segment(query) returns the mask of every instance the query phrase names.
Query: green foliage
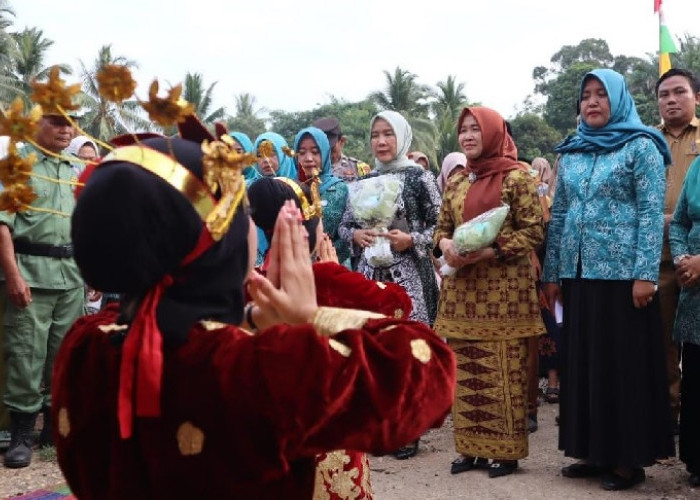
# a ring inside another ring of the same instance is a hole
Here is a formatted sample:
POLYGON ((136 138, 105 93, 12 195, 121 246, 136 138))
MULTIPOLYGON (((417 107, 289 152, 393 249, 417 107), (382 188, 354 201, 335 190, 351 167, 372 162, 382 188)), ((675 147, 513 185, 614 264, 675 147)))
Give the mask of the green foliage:
POLYGON ((541 117, 531 113, 524 113, 518 115, 509 121, 511 125, 514 139, 518 150, 518 156, 525 159, 530 162, 537 157, 545 157, 552 165, 556 156, 552 150, 562 139, 562 135, 552 127, 541 117))
POLYGON ((324 117, 335 117, 339 120, 343 134, 346 138, 346 143, 343 150, 345 154, 367 162, 371 154, 369 148, 369 125, 371 118, 378 111, 372 101, 366 100, 353 103, 331 96, 331 102, 309 111, 291 112, 276 110, 270 113, 271 125, 270 129, 282 135, 292 146, 295 135, 302 129, 311 125, 316 119, 324 117))
POLYGON ((431 158, 431 164, 436 172, 440 169, 441 162, 447 154, 460 150, 458 142, 457 121, 462 109, 476 103, 470 103, 464 93, 464 83, 457 83, 455 76, 449 75, 446 80, 437 83, 438 90, 433 92, 434 101, 431 105, 435 125, 437 132, 435 158, 431 158))
MULTIPOLYGON (((339 119, 346 139, 345 153, 365 161, 371 161, 369 121, 380 110, 395 110, 404 115, 412 127, 414 140, 411 149, 427 153, 434 170, 449 152, 458 151, 456 121, 463 107, 476 104, 467 100, 463 84, 450 74, 433 88, 420 82, 418 75, 397 66, 393 71, 384 71, 385 85, 360 102, 350 102, 332 96, 329 102, 313 109, 294 112, 276 110, 269 113, 257 107, 255 95, 244 93, 235 96, 235 112, 227 115, 223 106, 213 109, 215 82, 206 86, 204 75, 188 73, 185 77, 183 97, 195 105, 198 115, 206 124, 223 119, 231 131, 242 131, 254 139, 268 127, 284 136, 291 144, 296 133, 320 117, 334 116, 339 119)), ((612 56, 606 40, 590 38, 573 45, 564 45, 551 57, 549 65, 533 68, 534 94, 525 97, 520 111, 511 121, 520 153, 526 157, 544 156, 552 161, 552 148, 561 138, 576 128, 576 103, 583 74, 593 69, 603 67, 611 68, 624 74, 643 123, 653 125, 659 122, 655 85, 658 78, 658 55, 648 54, 642 58, 623 55, 612 56)), ((4 108, 18 95, 27 102, 32 79, 44 79, 53 64, 45 61, 47 52, 54 42, 46 38, 40 28, 30 27, 13 31, 14 13, 8 0, 0 0, 0 109, 4 108)), ((117 134, 154 129, 134 99, 118 105, 104 101, 99 95, 94 75, 101 66, 110 62, 135 67, 136 63, 121 56, 112 56, 110 45, 99 48, 97 58, 89 68, 81 62, 83 92, 79 97, 84 113, 82 125, 88 133, 104 140, 117 134)), ((700 76, 700 38, 687 34, 677 40, 678 53, 670 55, 673 66, 689 69, 700 76)), ((59 65, 64 73, 70 74, 70 66, 59 65)))
POLYGON ((264 110, 256 109, 256 99, 251 93, 241 93, 235 97, 236 115, 227 117, 226 122, 229 132, 242 132, 249 136, 254 141, 256 137, 265 131, 265 121, 257 115, 264 110))
MULTIPOLYGON (((538 67, 533 70, 533 78, 535 82, 535 92, 547 98, 544 108, 544 119, 563 136, 569 133, 576 127, 576 108, 581 80, 585 74, 595 68, 612 67, 615 62, 606 41, 599 39, 584 39, 577 46, 566 45, 553 55, 550 61, 552 65, 548 68, 538 67)), ((620 60, 621 65, 626 62, 620 60)))
POLYGON ((137 67, 137 63, 122 56, 113 56, 110 44, 101 47, 90 69, 80 60, 81 74, 83 84, 80 99, 83 115, 81 119, 81 125, 86 133, 103 141, 107 141, 116 135, 153 129, 153 125, 145 118, 137 101, 131 100, 117 104, 106 100, 100 96, 96 76, 97 72, 106 64, 120 64, 132 69, 137 67))
POLYGON ((214 110, 211 109, 213 101, 213 92, 215 87, 218 82, 213 83, 206 88, 202 75, 198 73, 187 73, 185 76, 182 96, 185 100, 194 105, 196 115, 199 117, 204 124, 213 124, 215 121, 224 119, 225 112, 224 108, 220 107, 214 110))

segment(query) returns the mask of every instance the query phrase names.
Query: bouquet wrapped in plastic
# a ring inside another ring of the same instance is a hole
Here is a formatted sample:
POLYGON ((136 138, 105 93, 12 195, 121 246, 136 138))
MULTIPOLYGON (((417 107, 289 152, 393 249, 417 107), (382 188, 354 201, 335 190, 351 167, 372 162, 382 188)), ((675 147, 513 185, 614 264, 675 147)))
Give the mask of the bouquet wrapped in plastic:
MULTIPOLYGON (((355 220, 364 229, 371 229, 381 233, 386 233, 397 212, 399 197, 403 187, 403 181, 397 175, 383 175, 357 181, 349 185, 349 202, 352 208, 355 220)), ((369 264, 373 266, 386 266, 393 263, 393 255, 391 251, 390 242, 387 238, 378 236, 373 244, 364 249, 365 256, 369 264)))
MULTIPOLYGON (((455 230, 453 236, 453 240, 458 252, 462 255, 490 246, 495 240, 504 222, 509 210, 509 205, 503 204, 500 206, 489 210, 458 226, 455 230)), ((457 269, 445 263, 444 256, 440 258, 441 269, 440 270, 443 276, 452 276, 457 269)))

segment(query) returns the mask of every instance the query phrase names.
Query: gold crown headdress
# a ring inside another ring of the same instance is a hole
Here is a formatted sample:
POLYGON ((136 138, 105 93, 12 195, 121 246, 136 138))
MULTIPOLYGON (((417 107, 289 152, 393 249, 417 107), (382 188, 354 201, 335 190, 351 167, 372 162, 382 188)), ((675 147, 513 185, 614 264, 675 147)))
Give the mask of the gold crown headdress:
POLYGON ((314 191, 312 187, 312 193, 311 200, 309 200, 297 182, 292 179, 284 177, 275 177, 275 179, 291 187, 301 204, 301 209, 304 220, 308 220, 314 217, 321 217, 322 213, 320 197, 314 196, 314 191))
MULTIPOLYGON (((73 157, 69 158, 41 147, 35 140, 41 117, 46 114, 62 115, 81 135, 87 136, 110 152, 99 165, 115 161, 127 161, 152 172, 176 188, 190 201, 205 223, 213 239, 218 241, 225 234, 238 207, 245 196, 245 187, 241 171, 256 160, 251 154, 237 154, 229 137, 224 135, 219 141, 201 126, 205 133, 197 138, 202 143, 204 182, 200 181, 175 159, 172 150, 169 155, 160 153, 141 144, 137 135, 132 135, 131 144, 117 149, 89 135, 79 127, 69 112, 79 108, 73 102, 73 96, 80 92, 80 84, 67 85, 60 77, 58 67, 52 67, 47 82, 33 81, 30 99, 38 105, 25 114, 21 99, 16 99, 6 113, 0 113, 0 135, 7 135, 10 139, 7 156, 0 161, 0 182, 5 186, 0 196, 0 210, 15 212, 29 209, 38 210, 30 204, 36 197, 29 183, 30 177, 40 177, 48 181, 82 186, 84 183, 46 178, 32 171, 32 166, 36 161, 36 155, 21 156, 17 147, 18 142, 29 143, 47 155, 67 160, 73 163, 90 163, 73 157)), ((155 79, 150 86, 147 101, 137 100, 153 122, 163 127, 180 125, 189 120, 195 120, 193 106, 181 98, 182 84, 170 88, 165 97, 158 97, 159 85, 155 79)), ((96 75, 100 95, 107 101, 119 103, 133 96, 137 85, 127 67, 109 64, 102 67, 96 75)), ((47 210, 58 215, 67 216, 71 214, 47 210)))

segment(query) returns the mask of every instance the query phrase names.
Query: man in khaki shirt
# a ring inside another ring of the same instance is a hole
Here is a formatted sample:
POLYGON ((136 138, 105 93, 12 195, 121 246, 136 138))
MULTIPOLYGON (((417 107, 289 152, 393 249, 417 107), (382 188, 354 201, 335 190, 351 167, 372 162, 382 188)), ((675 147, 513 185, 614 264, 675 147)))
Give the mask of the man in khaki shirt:
POLYGON ((666 189, 664 239, 659 278, 659 289, 668 375, 674 426, 677 426, 680 404, 680 377, 678 345, 672 339, 673 327, 680 289, 677 283, 668 240, 668 228, 687 172, 690 165, 700 153, 700 121, 696 115, 696 106, 700 105, 700 80, 689 71, 678 68, 673 68, 661 76, 656 84, 656 92, 659 110, 663 122, 659 127, 666 139, 670 148, 673 161, 667 173, 667 185, 666 189))
POLYGON ((40 445, 51 445, 51 430, 49 418, 51 382, 53 361, 63 338, 68 329, 84 311, 84 293, 83 282, 74 260, 70 234, 70 216, 75 205, 72 182, 76 180, 70 161, 55 157, 67 147, 74 136, 74 128, 63 115, 45 113, 41 119, 35 141, 43 150, 29 144, 19 153, 24 156, 34 152, 37 159, 33 166, 30 185, 37 196, 28 210, 16 213, 0 212, 0 289, 3 306, 3 344, 5 364, 5 378, 3 390, 3 401, 10 414, 11 428, 10 446, 4 458, 4 466, 12 468, 26 467, 31 462, 34 424, 39 411, 44 412, 44 426, 40 439, 40 445))

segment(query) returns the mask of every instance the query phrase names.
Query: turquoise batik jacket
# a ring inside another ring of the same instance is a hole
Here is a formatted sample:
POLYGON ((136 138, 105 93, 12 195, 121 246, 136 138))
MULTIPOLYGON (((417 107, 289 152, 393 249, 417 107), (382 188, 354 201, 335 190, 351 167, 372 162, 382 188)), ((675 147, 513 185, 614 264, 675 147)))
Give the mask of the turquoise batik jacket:
MULTIPOLYGON (((677 202, 669 230, 669 240, 673 257, 684 255, 700 255, 700 199, 700 157, 691 164, 677 202)), ((682 287, 680 294, 674 325, 673 338, 678 342, 700 345, 700 286, 682 287)))
POLYGON ((643 280, 656 282, 658 278, 664 221, 663 210, 666 168, 662 154, 652 140, 642 135, 623 144, 620 148, 603 153, 583 152, 566 153, 561 156, 548 233, 547 249, 542 282, 556 282, 562 279, 576 278, 580 258, 581 278, 609 280, 643 280))

